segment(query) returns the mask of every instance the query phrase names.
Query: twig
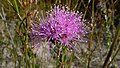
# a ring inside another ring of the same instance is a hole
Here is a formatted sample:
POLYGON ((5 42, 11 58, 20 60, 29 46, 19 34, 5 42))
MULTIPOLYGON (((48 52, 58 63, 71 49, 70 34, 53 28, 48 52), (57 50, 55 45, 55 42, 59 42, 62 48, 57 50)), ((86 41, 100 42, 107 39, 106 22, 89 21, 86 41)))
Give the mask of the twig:
POLYGON ((120 33, 120 24, 119 22, 118 28, 116 32, 115 37, 112 43, 109 51, 106 58, 104 63, 103 68, 107 68, 107 65, 109 60, 111 56, 115 45, 119 37, 120 33))

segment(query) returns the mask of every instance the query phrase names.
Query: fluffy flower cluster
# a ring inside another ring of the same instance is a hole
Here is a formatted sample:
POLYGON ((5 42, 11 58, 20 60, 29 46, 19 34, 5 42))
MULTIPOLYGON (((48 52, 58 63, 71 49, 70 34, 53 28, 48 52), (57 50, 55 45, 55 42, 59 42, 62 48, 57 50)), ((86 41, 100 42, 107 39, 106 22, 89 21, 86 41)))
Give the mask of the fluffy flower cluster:
POLYGON ((54 40, 54 42, 58 42, 68 45, 72 42, 70 41, 73 41, 77 39, 81 39, 83 36, 84 35, 86 34, 87 27, 85 26, 85 22, 86 21, 82 20, 82 13, 77 12, 79 11, 76 12, 68 9, 70 8, 63 6, 55 6, 52 10, 48 11, 45 19, 43 20, 41 20, 40 24, 38 26, 34 24, 32 26, 30 33, 29 33, 31 37, 36 38, 40 38, 44 40, 47 39, 51 40, 50 39, 54 40))

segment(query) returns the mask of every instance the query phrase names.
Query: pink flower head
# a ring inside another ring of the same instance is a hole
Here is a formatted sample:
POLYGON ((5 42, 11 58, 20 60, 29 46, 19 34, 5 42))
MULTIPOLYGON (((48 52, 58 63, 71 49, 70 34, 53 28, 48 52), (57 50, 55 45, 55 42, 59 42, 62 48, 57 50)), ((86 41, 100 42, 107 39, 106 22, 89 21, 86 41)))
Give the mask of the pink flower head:
POLYGON ((45 19, 43 20, 41 20, 40 24, 38 26, 34 25, 32 25, 32 30, 30 31, 30 35, 35 38, 40 38, 44 40, 47 39, 52 39, 56 42, 58 42, 62 43, 66 45, 68 45, 72 42, 70 41, 73 41, 77 39, 82 39, 83 35, 85 35, 87 31, 87 26, 86 28, 85 22, 86 21, 82 20, 82 13, 79 13, 77 10, 77 12, 70 10, 68 9, 70 8, 63 6, 58 6, 60 5, 56 6, 52 9, 53 10, 48 11, 45 19))

